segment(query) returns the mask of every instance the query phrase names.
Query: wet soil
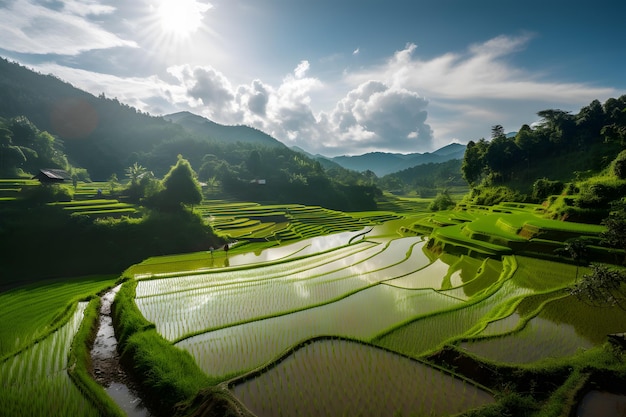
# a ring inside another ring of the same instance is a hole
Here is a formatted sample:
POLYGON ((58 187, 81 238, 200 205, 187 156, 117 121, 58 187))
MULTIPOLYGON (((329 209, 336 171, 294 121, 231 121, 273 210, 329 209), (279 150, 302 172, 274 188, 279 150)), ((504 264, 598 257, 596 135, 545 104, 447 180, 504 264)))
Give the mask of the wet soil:
POLYGON ((111 306, 120 287, 119 286, 102 295, 98 330, 91 350, 92 368, 92 375, 97 382, 102 385, 112 398, 129 417, 151 417, 150 413, 140 398, 138 389, 131 376, 127 374, 120 364, 120 358, 117 349, 117 342, 111 316, 111 306))

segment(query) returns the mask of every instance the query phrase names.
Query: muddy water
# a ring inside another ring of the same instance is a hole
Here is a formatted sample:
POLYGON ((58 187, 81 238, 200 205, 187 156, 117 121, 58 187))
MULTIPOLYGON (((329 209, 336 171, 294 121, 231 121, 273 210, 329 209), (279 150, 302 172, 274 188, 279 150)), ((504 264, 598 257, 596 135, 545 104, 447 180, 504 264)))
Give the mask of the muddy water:
POLYGON ((99 327, 91 352, 94 379, 99 382, 118 405, 130 417, 150 417, 151 415, 133 387, 132 382, 121 366, 119 360, 119 355, 117 351, 117 340, 114 333, 111 314, 111 306, 121 286, 117 286, 105 294, 101 299, 99 327))
POLYGON ((626 395, 622 395, 599 391, 591 391, 584 396, 578 407, 576 417, 595 417, 599 416, 606 417, 621 417, 626 415, 626 395))

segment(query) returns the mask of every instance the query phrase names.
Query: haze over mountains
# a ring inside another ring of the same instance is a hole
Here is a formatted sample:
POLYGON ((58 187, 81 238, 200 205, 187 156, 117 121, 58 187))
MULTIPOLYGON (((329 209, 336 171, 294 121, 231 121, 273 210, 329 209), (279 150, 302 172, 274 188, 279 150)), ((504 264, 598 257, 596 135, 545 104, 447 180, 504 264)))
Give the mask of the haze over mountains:
MULTIPOLYGON (((94 179, 106 179, 114 172, 121 176, 126 168, 137 161, 158 174, 163 174, 174 161, 177 153, 182 153, 198 167, 202 164, 201 158, 190 139, 213 143, 258 145, 273 149, 289 149, 286 145, 268 134, 254 128, 242 125, 226 126, 189 112, 180 112, 159 117, 139 112, 135 109, 108 97, 103 93, 97 97, 73 86, 54 76, 40 74, 18 64, 0 58, 0 117, 8 118, 24 116, 39 128, 57 136, 71 162, 77 166, 86 168, 94 179)), ((321 155, 312 155, 299 148, 290 149, 319 162, 323 168, 340 167, 360 172, 372 171, 379 177, 422 164, 445 162, 452 159, 463 159, 465 145, 452 144, 431 153, 397 154, 377 152, 354 156, 329 157, 321 155)))
MULTIPOLYGON (((379 177, 423 164, 444 162, 454 159, 462 159, 465 151, 466 146, 458 143, 453 143, 429 153, 412 153, 408 154, 377 152, 373 152, 360 155, 329 157, 322 155, 314 155, 301 148, 296 147, 292 149, 318 161, 327 168, 334 163, 344 168, 360 172, 372 171, 379 177)), ((225 141, 251 143, 271 147, 282 147, 287 146, 264 132, 248 126, 230 126, 222 125, 198 115, 186 111, 162 116, 167 120, 177 123, 190 132, 196 135, 209 137, 225 141)))

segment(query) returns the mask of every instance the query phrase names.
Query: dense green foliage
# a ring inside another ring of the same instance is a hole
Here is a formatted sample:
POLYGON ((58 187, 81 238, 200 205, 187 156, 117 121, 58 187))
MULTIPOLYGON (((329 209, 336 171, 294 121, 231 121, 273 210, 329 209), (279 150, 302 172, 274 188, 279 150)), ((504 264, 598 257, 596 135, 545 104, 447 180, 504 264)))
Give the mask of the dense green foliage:
POLYGON ((564 181, 574 178, 574 171, 583 172, 587 170, 598 171, 606 166, 606 158, 613 159, 626 143, 623 136, 626 129, 626 95, 616 99, 610 98, 603 105, 596 99, 574 115, 561 110, 544 110, 537 113, 543 119, 535 128, 523 125, 514 137, 507 137, 499 126, 494 126, 490 142, 482 139, 468 143, 462 166, 463 176, 470 185, 494 185, 515 184, 522 193, 528 193, 531 185, 540 177, 564 181))
POLYGON ((83 216, 71 216, 59 206, 30 206, 23 202, 17 202, 1 208, 0 237, 0 250, 3 254, 3 261, 0 265, 0 274, 3 284, 16 283, 28 279, 83 275, 95 273, 119 273, 132 264, 154 255, 192 251, 205 250, 211 245, 218 246, 219 240, 198 215, 187 211, 169 212, 149 212, 144 218, 138 219, 123 217, 118 219, 108 218, 94 220, 83 216))
POLYGON ((178 210, 181 206, 199 204, 202 200, 202 192, 195 173, 187 160, 178 155, 178 160, 175 166, 172 166, 169 172, 167 173, 162 182, 162 190, 150 197, 149 203, 153 206, 163 209, 167 211, 178 210))
MULTIPOLYGON (((199 180, 243 199, 320 205, 343 210, 362 210, 375 208, 375 195, 380 191, 363 175, 356 173, 347 176, 327 174, 319 163, 284 146, 264 146, 250 142, 233 140, 232 134, 249 135, 250 130, 234 128, 226 137, 214 137, 207 135, 205 129, 187 129, 178 124, 142 113, 102 94, 97 97, 75 88, 52 76, 45 76, 4 60, 0 60, 0 118, 17 118, 46 131, 35 133, 47 141, 48 148, 55 151, 53 160, 44 160, 44 156, 53 155, 52 151, 44 152, 21 141, 21 136, 10 129, 0 129, 0 149, 6 156, 3 171, 13 175, 19 167, 31 175, 40 168, 57 167, 70 169, 64 158, 70 159, 74 165, 84 168, 93 180, 105 180, 114 175, 122 179, 127 168, 138 164, 158 177, 165 176, 174 162, 173 155, 182 155, 198 173, 199 180), (41 152, 37 159, 34 151, 41 152)), ((142 178, 128 195, 135 198, 137 189, 143 183, 142 178)), ((75 168, 72 173, 83 172, 75 168)))
POLYGON ((411 191, 414 191, 422 197, 432 197, 436 195, 438 190, 452 186, 466 186, 466 183, 461 174, 461 160, 454 159, 446 162, 438 163, 431 163, 420 165, 387 175, 379 179, 376 183, 383 189, 407 194, 411 191))
POLYGON ((0 176, 9 177, 16 177, 24 173, 35 173, 41 168, 50 168, 69 169, 70 165, 62 149, 64 143, 47 132, 42 132, 25 117, 14 117, 7 120, 0 118, 0 176))

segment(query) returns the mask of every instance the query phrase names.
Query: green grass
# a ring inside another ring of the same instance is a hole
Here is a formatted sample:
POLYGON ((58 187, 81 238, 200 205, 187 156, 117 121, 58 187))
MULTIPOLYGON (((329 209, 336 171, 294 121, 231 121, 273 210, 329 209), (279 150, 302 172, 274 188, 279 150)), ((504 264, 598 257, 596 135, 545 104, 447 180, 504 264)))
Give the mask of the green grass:
POLYGON ((136 281, 130 281, 123 285, 116 297, 116 301, 113 305, 113 312, 114 322, 119 339, 119 346, 122 351, 121 360, 141 376, 140 383, 150 402, 163 411, 167 410, 171 412, 176 404, 182 401, 189 400, 202 389, 216 383, 200 371, 191 355, 186 352, 176 348, 162 338, 154 329, 154 325, 146 321, 137 308, 134 301, 136 281))
MULTIPOLYGON (((128 279, 114 302, 114 319, 124 363, 137 371, 150 400, 169 413, 178 401, 190 401, 202 389, 217 389, 219 383, 247 372, 274 367, 276 359, 310 339, 325 336, 354 339, 384 347, 391 356, 433 357, 447 349, 457 349, 456 356, 470 359, 493 374, 494 388, 509 387, 498 394, 499 403, 483 413, 531 413, 543 408, 545 415, 560 415, 575 401, 575 392, 596 369, 618 378, 625 373, 623 367, 601 353, 607 332, 618 332, 626 319, 625 313, 588 307, 562 291, 587 270, 550 253, 570 236, 586 236, 596 243, 600 227, 546 220, 541 206, 506 202, 493 207, 469 204, 452 211, 432 213, 423 210, 426 200, 388 197, 385 204, 398 208, 379 212, 342 213, 318 207, 295 205, 283 206, 210 201, 197 208, 218 232, 240 240, 227 254, 219 248, 211 255, 208 251, 151 258, 126 270, 124 276, 128 279), (368 231, 362 243, 343 246, 335 241, 336 235, 326 236, 326 241, 303 239, 342 231, 344 240, 354 240, 362 230, 368 231), (539 406, 527 404, 534 383, 541 387, 539 406), (413 235, 425 231, 432 237, 427 241, 413 235), (524 352, 536 355, 522 358, 524 352)), ((48 339, 74 315, 77 299, 86 298, 116 281, 111 277, 41 283, 0 294, 0 357, 5 365, 48 339)), ((76 400, 108 407, 84 367, 88 354, 85 347, 95 310, 94 302, 87 307, 84 327, 80 329, 71 355, 74 383, 84 392, 76 400)), ((307 370, 310 381, 331 375, 331 371, 307 370)), ((434 386, 433 395, 445 400, 446 391, 434 386)), ((73 205, 78 209, 91 207, 87 201, 73 205)), ((459 375, 481 377, 459 368, 459 375)), ((6 405, 14 393, 3 396, 6 405)), ((52 388, 43 395, 55 395, 52 388)), ((56 344, 51 350, 63 352, 56 344)))
POLYGON ((116 281, 117 276, 106 275, 104 276, 92 276, 41 282, 16 288, 0 294, 0 346, 0 358, 19 350, 46 336, 53 331, 73 313, 73 309, 77 301, 89 297, 110 286, 116 281))
POLYGON ((7 357, 0 362, 0 378, 2 385, 0 392, 0 409, 3 415, 36 417, 41 416, 66 416, 70 415, 93 416, 100 416, 99 412, 72 382, 67 373, 68 365, 68 357, 72 340, 81 322, 87 303, 82 301, 73 313, 67 317, 66 321, 53 332, 14 355, 7 357))

